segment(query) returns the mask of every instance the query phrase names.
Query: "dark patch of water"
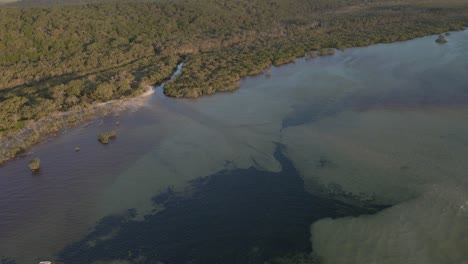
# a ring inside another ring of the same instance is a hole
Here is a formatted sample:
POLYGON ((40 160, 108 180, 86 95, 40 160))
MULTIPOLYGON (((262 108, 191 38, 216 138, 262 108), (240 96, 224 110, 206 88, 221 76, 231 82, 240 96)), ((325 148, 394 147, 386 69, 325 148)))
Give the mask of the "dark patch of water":
POLYGON ((329 217, 333 218, 375 213, 387 207, 368 204, 361 206, 354 206, 343 202, 312 195, 304 190, 304 182, 290 160, 282 153, 283 147, 278 144, 274 156, 281 164, 282 170, 278 172, 263 171, 255 168, 226 170, 192 181, 190 187, 192 191, 189 196, 174 192, 170 187, 165 193, 154 196, 153 202, 164 206, 164 210, 144 216, 144 220, 135 220, 136 211, 131 210, 125 215, 108 216, 100 221, 92 232, 82 239, 64 248, 59 254, 60 260, 66 263, 90 263, 94 261, 127 260, 133 263, 155 263, 159 261, 166 263, 263 263, 268 260, 285 255, 311 251, 312 247, 310 240, 310 225, 317 220, 329 217))
POLYGON ((319 119, 321 110, 320 111, 320 106, 316 105, 304 105, 296 106, 298 105, 294 106, 293 107, 293 112, 283 119, 282 124, 282 129, 302 125, 306 123, 309 123, 317 121, 319 119))

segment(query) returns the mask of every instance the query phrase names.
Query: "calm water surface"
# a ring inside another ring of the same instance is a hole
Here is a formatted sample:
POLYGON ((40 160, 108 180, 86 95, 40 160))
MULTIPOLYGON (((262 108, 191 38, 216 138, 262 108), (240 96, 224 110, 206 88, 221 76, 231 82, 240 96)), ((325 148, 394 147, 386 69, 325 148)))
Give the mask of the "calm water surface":
POLYGON ((350 49, 332 56, 297 60, 295 64, 271 69, 272 77, 260 76, 244 79, 238 91, 192 100, 170 99, 157 92, 139 107, 117 116, 109 117, 66 132, 50 142, 34 147, 34 156, 41 157, 41 171, 34 175, 27 169, 28 158, 12 161, 0 168, 0 255, 24 264, 46 259, 62 263, 248 263, 297 263, 299 259, 309 263, 468 263, 468 70, 468 31, 451 33, 448 44, 437 45, 433 36, 405 42, 350 49), (96 141, 97 132, 111 130, 118 130, 118 138, 105 147, 96 141))

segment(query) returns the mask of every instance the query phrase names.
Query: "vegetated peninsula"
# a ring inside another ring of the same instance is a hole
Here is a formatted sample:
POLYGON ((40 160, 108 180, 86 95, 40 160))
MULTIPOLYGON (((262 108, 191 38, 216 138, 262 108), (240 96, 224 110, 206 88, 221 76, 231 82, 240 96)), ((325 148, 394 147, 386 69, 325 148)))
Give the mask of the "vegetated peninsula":
POLYGON ((74 1, 63 5, 50 5, 44 0, 39 2, 23 1, 0 7, 0 162, 13 157, 48 134, 90 118, 100 112, 94 106, 107 101, 138 96, 150 85, 158 84, 168 79, 179 62, 184 61, 184 68, 178 77, 168 82, 164 89, 166 95, 174 97, 196 97, 236 89, 242 77, 259 74, 268 66, 288 63, 308 52, 318 55, 332 54, 332 50, 378 43, 399 41, 427 35, 462 29, 468 25, 468 4, 461 1, 377 0, 369 1, 357 0, 198 0, 147 2, 130 2, 112 1, 104 3, 74 1))

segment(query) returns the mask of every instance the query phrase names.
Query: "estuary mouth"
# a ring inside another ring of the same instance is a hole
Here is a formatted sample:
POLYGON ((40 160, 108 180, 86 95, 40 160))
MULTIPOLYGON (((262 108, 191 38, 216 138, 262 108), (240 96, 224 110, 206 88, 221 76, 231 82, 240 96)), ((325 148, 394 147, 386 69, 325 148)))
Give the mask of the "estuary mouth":
POLYGON ((83 239, 68 246, 59 254, 60 260, 66 263, 89 263, 114 259, 125 260, 132 262, 143 259, 145 263, 220 263, 262 263, 266 261, 280 264, 279 260, 298 255, 309 256, 312 248, 309 237, 310 224, 325 218, 333 218, 375 213, 389 206, 362 203, 359 207, 344 202, 315 196, 304 189, 303 181, 292 163, 283 153, 283 147, 277 144, 274 155, 281 166, 280 172, 265 171, 254 168, 226 170, 192 181, 184 193, 178 193, 170 188, 152 198, 157 207, 165 209, 152 214, 144 215, 142 220, 133 220, 138 211, 130 209, 128 214, 109 216, 101 220, 92 232, 83 239))
MULTIPOLYGON (((78 125, 35 147, 0 168, 0 259, 7 263, 32 263, 39 259, 62 263, 232 263, 266 264, 305 263, 324 264, 347 263, 457 263, 467 259, 468 231, 466 223, 468 211, 468 156, 467 53, 468 31, 460 31, 446 35, 447 44, 436 43, 437 36, 429 36, 408 41, 335 51, 335 55, 296 59, 294 64, 271 68, 264 74, 245 78, 234 92, 188 99, 165 97, 161 86, 140 105, 78 125), (33 174, 28 166, 37 156, 41 170, 33 174), (113 138, 102 145, 98 139, 110 134, 113 138)), ((186 54, 182 68, 179 57, 146 68, 157 77, 165 77, 173 92, 186 92, 180 83, 193 81, 185 70, 205 67, 191 77, 208 78, 199 74, 220 61, 205 62, 217 53, 186 54), (172 81, 167 79, 176 69, 179 74, 172 81)), ((237 53, 259 51, 247 49, 234 49, 237 53)), ((253 67, 243 63, 239 73, 253 67)), ((214 72, 222 76, 224 68, 214 72)), ((212 91, 200 85, 200 91, 212 91)), ((288 21, 298 26, 301 21, 288 21)))

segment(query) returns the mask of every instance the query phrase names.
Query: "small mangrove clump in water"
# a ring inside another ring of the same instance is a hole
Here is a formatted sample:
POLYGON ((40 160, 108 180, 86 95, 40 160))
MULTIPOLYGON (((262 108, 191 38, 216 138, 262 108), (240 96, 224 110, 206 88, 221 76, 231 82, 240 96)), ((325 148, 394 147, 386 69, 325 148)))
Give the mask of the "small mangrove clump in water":
POLYGON ((39 170, 40 166, 40 160, 39 158, 35 158, 29 162, 28 166, 31 170, 31 171, 35 172, 39 170))
POLYGON ((439 35, 439 36, 436 40, 437 43, 442 44, 446 43, 448 42, 444 35, 439 35))
POLYGON ((110 139, 111 139, 115 138, 117 133, 115 132, 117 131, 113 130, 107 133, 99 133, 98 136, 98 141, 99 141, 103 144, 108 144, 110 139))

